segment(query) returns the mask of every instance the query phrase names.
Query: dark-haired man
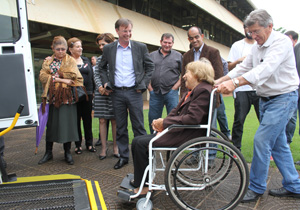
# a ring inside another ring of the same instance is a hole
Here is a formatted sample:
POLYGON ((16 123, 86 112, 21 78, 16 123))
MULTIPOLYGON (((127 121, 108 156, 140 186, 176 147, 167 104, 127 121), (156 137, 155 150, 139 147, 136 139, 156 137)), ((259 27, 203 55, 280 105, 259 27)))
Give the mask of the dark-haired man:
POLYGON ((153 132, 152 121, 161 117, 162 115, 163 107, 166 106, 168 115, 172 109, 176 107, 179 101, 178 89, 180 85, 181 80, 180 79, 181 68, 182 62, 182 54, 172 49, 174 42, 174 36, 169 33, 164 33, 161 37, 160 43, 161 47, 157 50, 149 54, 155 64, 155 68, 151 78, 151 81, 148 87, 150 93, 149 108, 149 113, 148 117, 149 121, 149 127, 152 134, 153 132))
MULTIPOLYGON (((220 54, 218 49, 209 46, 204 43, 204 35, 199 27, 193 26, 187 31, 188 39, 189 40, 191 49, 184 54, 183 57, 182 63, 181 82, 180 97, 187 91, 183 77, 186 71, 185 68, 187 64, 193 61, 196 61, 203 57, 207 58, 211 63, 214 69, 215 75, 215 79, 221 78, 224 74, 223 70, 223 66, 220 54)), ((209 167, 213 166, 216 150, 210 150, 209 153, 210 154, 209 167)), ((190 159, 186 160, 186 164, 190 165, 198 161, 197 155, 193 155, 190 159)), ((212 119, 212 126, 216 128, 217 126, 217 111, 214 111, 214 115, 212 119)), ((218 97, 217 102, 218 107, 220 102, 220 97, 218 97)))
POLYGON ((114 169, 119 169, 128 164, 129 154, 129 146, 128 131, 127 127, 128 123, 128 111, 132 125, 134 136, 144 135, 147 134, 144 127, 143 106, 143 101, 142 94, 148 87, 152 73, 154 69, 154 65, 151 59, 145 44, 130 40, 132 33, 133 24, 129 19, 121 18, 115 22, 115 29, 119 38, 117 42, 113 42, 104 46, 102 58, 99 66, 101 78, 106 89, 112 90, 112 100, 115 114, 117 129, 117 143, 119 148, 120 160, 115 164, 114 169))
MULTIPOLYGON (((299 88, 298 91, 298 109, 296 109, 292 117, 289 121, 286 127, 286 129, 287 143, 290 144, 292 143, 292 139, 296 128, 297 116, 297 111, 299 108, 299 102, 300 104, 299 95, 299 88)), ((298 40, 298 33, 297 33, 294 31, 288 31, 284 33, 291 39, 293 47, 295 46, 298 40)), ((296 53, 295 48, 294 49, 296 59, 296 63, 300 58, 296 58, 296 53)), ((299 77, 299 70, 300 70, 297 65, 296 67, 297 67, 298 75, 299 77)))
MULTIPOLYGON (((258 119, 259 121, 259 98, 257 95, 255 90, 249 85, 247 85, 236 88, 233 93, 235 110, 234 119, 232 130, 232 140, 234 145, 241 151, 241 144, 243 133, 243 129, 245 120, 253 104, 258 119)), ((237 64, 241 63, 246 57, 251 50, 253 45, 254 45, 255 41, 252 37, 247 34, 248 30, 246 26, 244 25, 245 38, 234 43, 233 44, 230 50, 228 58, 228 65, 229 71, 235 68, 237 64)))

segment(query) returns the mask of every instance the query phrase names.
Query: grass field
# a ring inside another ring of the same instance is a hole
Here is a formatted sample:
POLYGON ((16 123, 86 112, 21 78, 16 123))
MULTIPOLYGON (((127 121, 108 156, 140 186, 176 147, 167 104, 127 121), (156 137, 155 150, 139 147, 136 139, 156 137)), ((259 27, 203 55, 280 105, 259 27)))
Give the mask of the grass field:
MULTIPOLYGON (((253 146, 253 139, 256 131, 259 125, 253 106, 250 112, 247 117, 244 125, 244 129, 242 143, 242 152, 247 162, 252 162, 253 146)), ((295 162, 296 161, 300 160, 300 146, 299 125, 299 121, 297 121, 297 125, 294 136, 292 144, 290 146, 295 162)), ((234 113, 234 102, 232 96, 228 96, 224 98, 226 108, 226 112, 228 120, 229 127, 230 131, 232 128, 234 113)), ((94 138, 98 139, 99 131, 99 123, 98 118, 93 118, 93 132, 94 138)), ((148 119, 148 110, 144 110, 144 116, 145 128, 149 134, 148 119)), ((129 124, 128 128, 130 143, 133 138, 133 132, 132 132, 130 120, 129 119, 129 124)), ((109 140, 113 139, 112 138, 111 133, 111 129, 110 128, 109 135, 109 140)), ((275 162, 271 162, 271 166, 275 166, 275 162)), ((164 110, 163 117, 166 117, 166 112, 164 110)), ((300 166, 297 166, 297 169, 300 170, 300 166)))

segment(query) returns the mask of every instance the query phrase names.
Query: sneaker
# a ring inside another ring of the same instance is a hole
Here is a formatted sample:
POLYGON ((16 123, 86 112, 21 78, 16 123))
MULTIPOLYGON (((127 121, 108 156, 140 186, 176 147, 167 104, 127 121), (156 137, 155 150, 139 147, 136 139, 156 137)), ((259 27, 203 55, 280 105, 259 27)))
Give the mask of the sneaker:
POLYGON ((270 161, 274 161, 272 155, 270 158, 270 161))

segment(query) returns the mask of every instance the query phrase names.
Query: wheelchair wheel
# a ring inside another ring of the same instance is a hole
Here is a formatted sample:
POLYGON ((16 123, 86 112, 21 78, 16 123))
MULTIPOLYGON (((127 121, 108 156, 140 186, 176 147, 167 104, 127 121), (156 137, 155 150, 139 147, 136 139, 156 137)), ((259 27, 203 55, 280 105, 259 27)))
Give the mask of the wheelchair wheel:
POLYGON ((249 176, 248 167, 240 151, 228 142, 212 137, 200 137, 187 142, 178 148, 171 156, 165 171, 165 186, 171 198, 176 205, 182 209, 232 209, 239 204, 247 189, 249 181, 249 176), (185 160, 189 159, 194 153, 199 153, 199 163, 192 165, 185 164, 185 160), (214 164, 212 166, 207 158, 209 150, 214 150, 217 152, 214 160, 214 164), (217 145, 217 147, 209 146, 213 144, 217 145), (237 155, 236 159, 232 156, 237 155))
POLYGON ((217 129, 215 128, 211 128, 211 133, 210 137, 213 137, 225 140, 229 142, 230 142, 230 138, 229 140, 228 137, 223 133, 217 129))
POLYGON ((136 205, 136 209, 139 210, 152 210, 153 206, 153 204, 151 200, 150 199, 145 207, 144 205, 147 199, 146 198, 142 198, 140 199, 139 199, 136 205))

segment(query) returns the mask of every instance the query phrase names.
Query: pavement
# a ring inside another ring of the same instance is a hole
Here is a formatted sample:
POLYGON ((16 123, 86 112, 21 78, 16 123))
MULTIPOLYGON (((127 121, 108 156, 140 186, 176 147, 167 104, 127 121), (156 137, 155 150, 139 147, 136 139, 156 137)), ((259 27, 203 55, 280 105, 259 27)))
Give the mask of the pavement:
MULTIPOLYGON (((35 128, 27 128, 25 129, 17 129, 10 132, 5 135, 5 159, 7 163, 7 174, 16 173, 18 177, 22 177, 61 174, 69 174, 78 175, 85 179, 98 181, 107 207, 107 209, 121 210, 126 210, 135 209, 136 202, 127 202, 117 197, 116 193, 123 178, 129 173, 133 173, 133 167, 132 158, 130 159, 129 164, 118 170, 113 169, 114 164, 119 160, 113 156, 112 145, 110 142, 107 159, 100 161, 98 157, 101 147, 96 147, 98 151, 95 153, 88 152, 84 146, 82 155, 76 155, 74 151, 74 145, 72 145, 72 153, 75 164, 71 165, 66 164, 64 160, 64 153, 62 144, 54 144, 53 153, 54 159, 42 165, 38 165, 38 161, 43 157, 45 150, 45 136, 42 138, 37 155, 34 154, 35 148, 35 128)), ((268 195, 267 190, 262 197, 255 202, 245 204, 241 203, 234 209, 243 210, 252 210, 256 209, 267 210, 293 210, 300 209, 300 199, 292 198, 279 198, 268 195)), ((154 209, 178 209, 164 191, 159 191, 153 194, 152 200, 154 209)), ((277 168, 270 168, 267 183, 268 190, 281 187, 282 177, 277 168)))

